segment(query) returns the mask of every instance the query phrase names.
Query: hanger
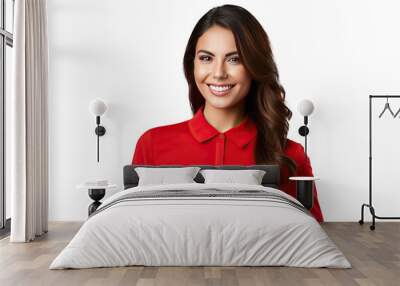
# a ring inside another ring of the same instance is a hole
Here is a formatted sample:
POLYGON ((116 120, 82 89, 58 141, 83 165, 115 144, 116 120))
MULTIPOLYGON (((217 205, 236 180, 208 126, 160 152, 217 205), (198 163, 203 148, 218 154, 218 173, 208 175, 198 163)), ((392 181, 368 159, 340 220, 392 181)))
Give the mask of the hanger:
POLYGON ((397 117, 396 116, 399 112, 400 110, 399 108, 399 111, 397 111, 396 115, 394 115, 393 111, 391 109, 388 101, 388 97, 386 97, 387 101, 385 105, 383 110, 379 116, 379 118, 381 118, 383 114, 384 114, 386 110, 390 110, 389 111, 393 117, 397 117))

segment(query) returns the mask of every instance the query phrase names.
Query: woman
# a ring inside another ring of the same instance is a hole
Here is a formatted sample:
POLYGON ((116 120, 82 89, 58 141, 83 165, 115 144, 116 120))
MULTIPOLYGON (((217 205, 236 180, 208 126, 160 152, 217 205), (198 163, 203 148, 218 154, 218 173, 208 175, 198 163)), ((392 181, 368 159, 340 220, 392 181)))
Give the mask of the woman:
MULTIPOLYGON (((191 108, 194 115, 192 119, 175 124, 152 128, 146 131, 138 140, 131 164, 166 165, 234 165, 279 164, 281 168, 281 184, 280 189, 295 197, 295 183, 288 180, 288 176, 313 176, 309 159, 305 156, 303 146, 287 138, 289 120, 292 114, 285 104, 285 91, 279 82, 279 75, 273 56, 267 34, 257 20, 244 8, 232 5, 225 5, 209 10, 197 23, 189 39, 183 59, 185 75, 188 83, 191 108)), ((313 189, 315 200, 311 212, 320 223, 324 220, 319 204, 316 189, 313 189)))

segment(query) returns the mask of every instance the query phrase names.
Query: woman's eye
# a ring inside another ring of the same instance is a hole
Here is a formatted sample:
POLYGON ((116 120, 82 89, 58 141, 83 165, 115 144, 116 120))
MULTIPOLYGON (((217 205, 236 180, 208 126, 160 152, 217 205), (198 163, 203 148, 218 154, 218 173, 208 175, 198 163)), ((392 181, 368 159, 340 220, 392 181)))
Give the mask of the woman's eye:
POLYGON ((234 57, 232 58, 231 58, 228 60, 234 63, 239 63, 240 61, 239 57, 234 57))
POLYGON ((198 58, 202 61, 206 61, 206 62, 210 60, 210 57, 208 56, 201 56, 198 58))

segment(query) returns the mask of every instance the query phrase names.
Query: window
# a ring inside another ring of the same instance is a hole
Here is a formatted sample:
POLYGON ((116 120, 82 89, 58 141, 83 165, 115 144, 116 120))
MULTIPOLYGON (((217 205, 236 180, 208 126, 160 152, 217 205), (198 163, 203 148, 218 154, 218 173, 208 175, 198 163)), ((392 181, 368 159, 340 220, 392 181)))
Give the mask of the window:
POLYGON ((6 193, 5 182, 5 113, 6 97, 11 91, 11 76, 12 58, 13 36, 14 8, 14 0, 0 0, 0 80, 0 237, 4 232, 9 232, 10 220, 10 194, 6 193))

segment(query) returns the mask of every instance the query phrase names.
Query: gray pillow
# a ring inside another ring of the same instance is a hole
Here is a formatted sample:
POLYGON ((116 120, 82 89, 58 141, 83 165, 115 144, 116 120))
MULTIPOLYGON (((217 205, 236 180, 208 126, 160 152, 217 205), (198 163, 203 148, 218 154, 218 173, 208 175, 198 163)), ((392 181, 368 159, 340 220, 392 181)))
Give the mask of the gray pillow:
POLYGON ((140 167, 136 167, 135 170, 138 175, 139 179, 138 186, 153 185, 172 184, 191 183, 196 183, 194 180, 201 167, 180 167, 174 168, 140 167))
POLYGON ((261 170, 255 170, 251 169, 247 170, 236 170, 206 169, 199 172, 204 177, 205 183, 231 183, 244 184, 257 185, 261 185, 264 176, 267 171, 261 170))

